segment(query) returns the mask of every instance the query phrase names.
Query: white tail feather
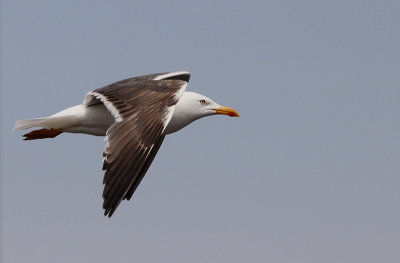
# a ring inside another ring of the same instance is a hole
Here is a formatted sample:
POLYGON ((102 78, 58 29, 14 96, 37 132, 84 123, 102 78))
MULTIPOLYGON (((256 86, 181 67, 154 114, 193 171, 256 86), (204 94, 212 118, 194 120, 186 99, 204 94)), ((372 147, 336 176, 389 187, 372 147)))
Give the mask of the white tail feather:
POLYGON ((35 127, 45 127, 45 123, 48 118, 38 118, 34 119, 28 119, 20 120, 16 121, 15 126, 13 130, 20 130, 27 129, 35 127))
POLYGON ((42 127, 50 129, 62 129, 69 126, 69 124, 75 120, 76 119, 72 116, 50 116, 50 117, 31 119, 20 120, 16 121, 15 126, 13 130, 18 130, 29 129, 35 127, 42 127))

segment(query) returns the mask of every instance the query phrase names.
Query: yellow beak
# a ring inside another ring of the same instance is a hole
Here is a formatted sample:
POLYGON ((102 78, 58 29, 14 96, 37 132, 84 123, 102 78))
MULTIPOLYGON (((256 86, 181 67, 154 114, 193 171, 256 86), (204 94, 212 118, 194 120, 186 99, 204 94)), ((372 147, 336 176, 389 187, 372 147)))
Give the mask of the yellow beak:
POLYGON ((219 107, 221 108, 213 109, 217 114, 222 114, 227 115, 233 117, 239 117, 239 115, 237 111, 232 108, 227 107, 223 106, 219 107))

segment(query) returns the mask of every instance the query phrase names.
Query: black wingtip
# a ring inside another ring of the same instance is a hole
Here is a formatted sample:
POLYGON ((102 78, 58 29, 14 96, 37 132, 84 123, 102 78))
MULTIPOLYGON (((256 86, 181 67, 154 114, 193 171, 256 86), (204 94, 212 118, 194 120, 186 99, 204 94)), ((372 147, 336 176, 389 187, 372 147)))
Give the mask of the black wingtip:
POLYGON ((108 209, 105 209, 104 213, 104 217, 105 216, 109 218, 111 218, 115 210, 110 208, 106 208, 108 209))
MULTIPOLYGON (((173 75, 169 77, 165 78, 162 79, 164 80, 180 80, 184 81, 188 83, 190 79, 191 76, 189 72, 182 72, 181 74, 173 75)), ((172 71, 171 73, 173 73, 172 71)))
POLYGON ((110 219, 111 215, 110 210, 112 209, 108 208, 106 210, 105 208, 104 215, 104 216, 108 216, 110 219))

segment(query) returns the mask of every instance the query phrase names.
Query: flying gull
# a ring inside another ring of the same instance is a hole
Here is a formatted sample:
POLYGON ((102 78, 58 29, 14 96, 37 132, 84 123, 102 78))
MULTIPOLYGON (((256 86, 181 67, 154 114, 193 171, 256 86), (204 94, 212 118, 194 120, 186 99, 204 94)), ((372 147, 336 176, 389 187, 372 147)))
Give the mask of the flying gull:
POLYGON ((123 199, 130 200, 153 160, 164 139, 165 135, 173 133, 183 128, 192 122, 203 117, 218 114, 222 114, 234 117, 240 116, 234 109, 221 106, 209 98, 197 93, 185 91, 190 78, 190 73, 185 71, 154 74, 126 79, 92 91, 86 94, 82 104, 68 108, 49 117, 16 121, 14 130, 29 129, 35 127, 43 127, 42 129, 34 130, 24 135, 24 140, 29 140, 53 138, 64 132, 75 133, 82 133, 100 136, 106 136, 107 144, 104 153, 103 169, 105 173, 104 178, 103 203, 104 215, 111 217, 123 199))

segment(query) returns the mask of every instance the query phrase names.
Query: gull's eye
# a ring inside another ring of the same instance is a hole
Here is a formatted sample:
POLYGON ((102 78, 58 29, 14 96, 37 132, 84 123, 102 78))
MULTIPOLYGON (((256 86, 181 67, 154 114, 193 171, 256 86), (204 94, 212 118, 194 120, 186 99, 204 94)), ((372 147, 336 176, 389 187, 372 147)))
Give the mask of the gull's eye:
POLYGON ((206 101, 204 100, 200 100, 200 102, 199 100, 200 104, 204 105, 205 103, 206 105, 206 101))

